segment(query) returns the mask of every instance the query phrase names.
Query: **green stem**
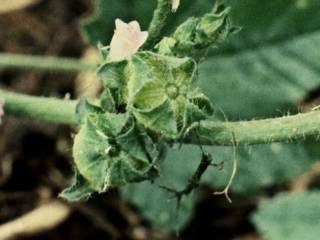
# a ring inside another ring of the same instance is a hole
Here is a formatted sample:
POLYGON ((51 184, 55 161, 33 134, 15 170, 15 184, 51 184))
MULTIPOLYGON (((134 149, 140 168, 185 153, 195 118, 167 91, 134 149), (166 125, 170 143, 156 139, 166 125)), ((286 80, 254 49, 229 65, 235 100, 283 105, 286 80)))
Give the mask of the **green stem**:
POLYGON ((157 7, 155 11, 154 12, 153 17, 151 21, 148 29, 149 37, 147 41, 144 45, 145 50, 146 49, 151 49, 154 45, 155 43, 158 39, 161 33, 161 31, 165 25, 167 19, 171 11, 172 7, 172 0, 158 0, 157 7))
POLYGON ((0 68, 25 69, 34 69, 56 71, 70 72, 89 71, 93 71, 97 68, 97 63, 93 62, 88 62, 76 59, 68 58, 62 58, 46 56, 39 56, 16 54, 4 53, 0 53, 0 68))
MULTIPOLYGON (((235 143, 241 145, 246 145, 261 144, 275 142, 296 140, 303 139, 308 136, 319 135, 320 131, 320 111, 312 111, 312 112, 283 117, 260 120, 245 121, 237 122, 230 122, 202 121, 198 123, 194 123, 189 129, 187 137, 185 141, 186 143, 210 145, 232 145, 235 143)), ((27 118, 47 122, 69 124, 76 124, 75 109, 77 101, 60 100, 56 99, 30 96, 22 94, 12 93, 4 90, 0 90, 0 97, 4 98, 5 102, 4 108, 5 114, 23 118, 27 118)))
POLYGON ((21 118, 26 118, 41 121, 64 124, 76 124, 77 122, 75 116, 75 109, 77 101, 60 100, 52 98, 29 96, 29 95, 14 93, 0 89, 0 98, 3 98, 5 102, 4 107, 5 114, 15 116, 21 118))
POLYGON ((319 135, 320 131, 320 111, 312 111, 312 112, 277 118, 273 118, 261 120, 244 121, 234 122, 222 122, 208 121, 208 120, 193 124, 190 129, 187 139, 187 142, 194 143, 200 143, 204 145, 233 145, 235 141, 236 144, 247 145, 259 144, 275 142, 289 142, 295 140, 304 139, 308 136, 319 135))

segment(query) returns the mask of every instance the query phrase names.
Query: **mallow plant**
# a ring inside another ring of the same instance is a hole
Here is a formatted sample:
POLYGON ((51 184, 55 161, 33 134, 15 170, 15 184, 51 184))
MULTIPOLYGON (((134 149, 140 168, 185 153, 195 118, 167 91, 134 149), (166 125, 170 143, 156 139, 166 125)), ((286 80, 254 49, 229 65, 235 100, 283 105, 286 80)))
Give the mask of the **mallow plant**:
MULTIPOLYGON (((99 66, 97 73, 102 83, 103 89, 98 103, 94 104, 82 99, 76 107, 76 113, 81 127, 74 139, 73 154, 75 165, 75 181, 73 185, 61 193, 61 197, 71 200, 78 200, 89 197, 94 192, 104 192, 111 188, 122 186, 130 182, 151 181, 159 176, 158 164, 165 159, 167 148, 184 140, 194 124, 209 118, 213 113, 213 107, 210 101, 202 92, 197 83, 198 75, 197 62, 204 58, 209 47, 222 41, 231 33, 235 32, 236 28, 232 26, 228 18, 229 9, 221 5, 215 5, 212 11, 202 17, 189 19, 184 23, 180 25, 172 36, 163 38, 160 42, 148 49, 140 49, 148 39, 148 31, 141 31, 138 21, 126 23, 119 19, 115 20, 115 31, 109 46, 100 46, 102 62, 99 66)), ((201 164, 210 165, 209 157, 205 157, 201 164)), ((180 200, 182 192, 172 190, 180 200)), ((172 2, 172 10, 176 9, 178 3, 172 2)), ((195 178, 200 178, 203 172, 195 178)), ((199 180, 195 179, 195 186, 199 180)), ((192 189, 182 193, 189 193, 192 189)))
POLYGON ((199 64, 205 62, 209 50, 217 47, 228 38, 242 30, 232 23, 229 16, 231 8, 218 3, 212 5, 212 9, 203 15, 195 17, 191 16, 179 25, 170 35, 162 36, 161 31, 166 25, 168 17, 178 10, 180 0, 159 0, 148 29, 143 31, 139 23, 134 20, 127 22, 116 17, 114 34, 109 45, 98 45, 101 57, 100 63, 89 63, 77 60, 2 54, 0 64, 5 67, 15 67, 49 69, 65 71, 85 71, 95 69, 102 84, 101 94, 95 102, 84 98, 77 100, 66 100, 31 96, 0 90, 0 117, 13 116, 54 123, 77 125, 79 130, 74 138, 73 148, 74 170, 74 180, 71 186, 63 191, 59 196, 70 201, 77 201, 87 199, 95 193, 100 193, 135 182, 153 181, 162 174, 159 165, 165 160, 168 149, 183 144, 197 144, 201 151, 198 165, 184 189, 176 189, 166 185, 159 186, 177 198, 178 207, 182 198, 198 187, 202 176, 209 167, 223 167, 223 165, 215 162, 202 146, 209 145, 231 146, 235 149, 232 157, 234 161, 230 179, 225 190, 216 194, 225 194, 230 202, 228 190, 236 173, 237 166, 236 155, 236 147, 243 145, 303 140, 308 136, 318 135, 320 127, 320 113, 316 110, 301 114, 269 119, 234 122, 222 121, 215 117, 215 113, 219 110, 203 92, 198 83, 199 64))

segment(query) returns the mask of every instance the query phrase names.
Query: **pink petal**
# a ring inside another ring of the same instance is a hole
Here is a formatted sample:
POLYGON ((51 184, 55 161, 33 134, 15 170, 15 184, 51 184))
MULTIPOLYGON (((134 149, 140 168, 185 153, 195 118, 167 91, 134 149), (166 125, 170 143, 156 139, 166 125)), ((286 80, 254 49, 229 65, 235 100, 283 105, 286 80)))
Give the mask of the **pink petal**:
POLYGON ((116 30, 117 29, 122 29, 126 27, 128 25, 120 19, 117 18, 115 21, 116 30))
POLYGON ((136 21, 133 21, 129 22, 129 24, 135 31, 140 32, 141 31, 139 23, 136 21))
POLYGON ((172 11, 175 12, 178 8, 180 4, 180 0, 172 0, 172 11))
POLYGON ((115 24, 116 28, 110 44, 110 48, 109 59, 112 61, 119 61, 127 58, 136 53, 139 49, 144 43, 147 39, 148 35, 148 32, 142 32, 139 23, 136 21, 132 21, 128 24, 119 19, 116 19, 115 24))

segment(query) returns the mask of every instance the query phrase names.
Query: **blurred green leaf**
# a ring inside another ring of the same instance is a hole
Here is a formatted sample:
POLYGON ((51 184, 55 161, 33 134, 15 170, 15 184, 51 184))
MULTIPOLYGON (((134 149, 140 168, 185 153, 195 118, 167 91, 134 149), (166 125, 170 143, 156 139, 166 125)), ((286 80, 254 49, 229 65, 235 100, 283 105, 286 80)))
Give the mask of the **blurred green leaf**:
POLYGON ((269 1, 244 0, 240 1, 231 1, 233 22, 243 27, 242 31, 225 45, 222 49, 212 52, 211 57, 204 62, 200 70, 201 85, 205 92, 217 106, 223 110, 230 119, 249 119, 253 117, 267 117, 285 114, 289 109, 296 111, 295 104, 301 100, 312 90, 320 85, 320 51, 315 51, 320 41, 320 2, 316 0, 306 0, 303 6, 301 0, 275 0, 269 1))
POLYGON ((181 190, 186 186, 189 179, 197 167, 197 165, 200 161, 200 155, 193 159, 186 164, 186 159, 180 158, 167 158, 161 165, 160 171, 161 175, 154 183, 146 182, 128 185, 122 189, 122 192, 126 199, 127 199, 136 205, 147 219, 157 226, 165 229, 174 230, 180 230, 188 221, 192 215, 193 211, 193 207, 196 201, 196 191, 187 196, 183 197, 181 201, 179 211, 176 213, 177 201, 173 194, 158 186, 164 186, 176 189, 177 190, 181 190))
POLYGON ((204 91, 218 107, 222 109, 230 119, 249 119, 253 117, 267 117, 281 115, 285 114, 289 110, 296 111, 296 104, 308 95, 308 92, 316 88, 320 85, 320 51, 315 51, 320 41, 320 31, 302 37, 298 37, 278 44, 273 46, 268 46, 253 50, 249 50, 228 56, 214 56, 210 58, 202 65, 200 70, 201 84, 204 91))
POLYGON ((223 53, 228 54, 235 54, 250 49, 254 49, 264 47, 267 45, 276 45, 291 39, 294 38, 315 32, 320 28, 319 16, 320 10, 320 2, 317 0, 272 0, 268 1, 250 0, 243 0, 239 1, 235 0, 227 0, 226 4, 232 6, 232 18, 234 23, 243 27, 242 31, 222 48, 214 53, 219 54, 223 53))
POLYGON ((196 199, 196 194, 193 193, 189 196, 181 201, 181 203, 178 214, 176 208, 176 200, 173 195, 166 191, 153 184, 146 182, 136 184, 131 184, 124 188, 122 192, 126 199, 137 206, 146 219, 150 221, 154 225, 163 229, 170 230, 176 230, 178 231, 186 225, 193 213, 194 204, 196 199))
MULTIPOLYGON (((316 145, 312 143, 306 147, 301 146, 301 144, 288 144, 274 143, 270 145, 265 145, 242 147, 237 147, 237 151, 236 158, 238 162, 238 167, 236 176, 231 187, 232 192, 245 193, 252 193, 262 187, 269 186, 276 183, 282 183, 300 175, 306 171, 318 160, 315 154, 311 150, 316 145)), ((223 171, 213 167, 208 169, 203 178, 202 182, 215 187, 215 189, 219 190, 225 187, 229 180, 232 169, 232 161, 233 156, 231 147, 206 147, 205 149, 212 154, 215 163, 225 162, 223 171)), ((198 161, 201 154, 199 147, 195 146, 189 146, 185 145, 181 150, 171 150, 166 161, 185 161, 184 170, 191 171, 195 169, 194 164, 198 161)))
POLYGON ((252 220, 260 232, 267 240, 281 240, 285 239, 296 240, 318 240, 320 233, 320 204, 319 206, 320 198, 320 192, 306 192, 302 193, 281 194, 266 202, 262 203, 257 212, 253 214, 252 220))

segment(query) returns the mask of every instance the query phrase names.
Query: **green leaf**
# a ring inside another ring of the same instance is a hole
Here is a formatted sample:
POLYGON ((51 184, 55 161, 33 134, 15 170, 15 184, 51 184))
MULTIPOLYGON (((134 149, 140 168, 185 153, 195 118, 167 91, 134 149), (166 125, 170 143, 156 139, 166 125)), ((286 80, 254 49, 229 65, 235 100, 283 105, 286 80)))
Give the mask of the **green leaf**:
POLYGON ((265 1, 247 0, 241 1, 230 1, 232 8, 232 21, 244 28, 227 43, 225 47, 217 51, 212 51, 211 57, 205 61, 200 70, 200 81, 206 95, 232 119, 249 119, 253 117, 266 117, 282 115, 289 110, 296 111, 295 104, 300 101, 312 90, 320 85, 320 61, 319 63, 320 52, 316 51, 320 38, 320 2, 316 0, 308 0, 303 7, 298 3, 302 1, 280 0, 265 1))
POLYGON ((63 198, 69 201, 74 201, 85 200, 89 198, 95 191, 95 190, 91 188, 89 183, 81 176, 77 169, 75 169, 75 175, 73 184, 68 188, 62 191, 59 195, 59 197, 63 198))
POLYGON ((312 33, 318 30, 320 25, 319 20, 320 7, 320 2, 316 0, 275 0, 269 1, 247 0, 236 1, 232 0, 228 0, 226 4, 232 6, 232 21, 238 25, 243 27, 240 33, 233 37, 233 40, 228 43, 226 47, 214 52, 218 55, 222 53, 229 54, 235 54, 242 51, 252 49, 256 49, 270 45, 276 45, 286 41, 312 33))
POLYGON ((146 218, 146 219, 150 221, 155 225, 162 228, 170 230, 181 230, 188 222, 193 213, 193 207, 197 198, 197 190, 189 195, 182 198, 181 204, 178 213, 178 218, 176 214, 177 201, 173 194, 159 187, 159 185, 166 186, 178 190, 182 190, 187 185, 188 181, 196 169, 201 159, 201 155, 199 155, 186 164, 186 159, 180 158, 177 159, 169 157, 162 163, 159 170, 161 173, 160 177, 156 179, 154 183, 146 182, 135 184, 130 184, 122 189, 122 192, 125 198, 136 205, 146 218))
MULTIPOLYGON (((310 147, 306 148, 301 147, 300 144, 286 144, 274 143, 270 145, 263 145, 247 147, 237 147, 237 151, 236 158, 238 162, 238 167, 236 176, 231 187, 232 192, 248 193, 252 193, 258 190, 262 187, 283 183, 300 175, 311 167, 317 160, 316 153, 312 154, 310 149, 317 144, 309 143, 310 147)), ((224 169, 222 170, 212 167, 208 169, 203 178, 202 182, 213 186, 217 189, 221 189, 225 187, 229 180, 232 169, 233 154, 231 147, 205 147, 205 150, 212 154, 215 163, 219 163, 224 162, 224 169)), ((199 158, 201 152, 198 146, 185 145, 180 150, 170 150, 166 159, 175 159, 175 161, 185 161, 184 169, 193 169, 194 162, 199 158)))
POLYGON ((320 82, 320 63, 318 60, 320 57, 320 52, 314 50, 320 41, 320 30, 319 33, 314 33, 292 39, 285 42, 280 42, 276 45, 263 47, 253 50, 249 50, 236 54, 225 56, 215 56, 208 59, 200 68, 200 75, 201 85, 205 92, 217 106, 221 108, 229 118, 236 119, 249 119, 253 117, 267 117, 281 115, 285 113, 289 110, 296 111, 295 104, 304 98, 312 90, 319 86, 320 82))
POLYGON ((158 181, 154 184, 148 182, 144 182, 136 184, 131 184, 123 188, 122 191, 123 196, 132 203, 135 204, 147 220, 148 220, 154 225, 163 229, 170 230, 174 230, 178 231, 182 229, 188 222, 193 213, 193 208, 196 198, 196 192, 191 194, 186 198, 182 199, 178 213, 177 212, 177 205, 176 200, 173 195, 163 189, 159 188, 156 184, 158 181))
MULTIPOLYGON (((312 155, 310 150, 311 146, 291 143, 289 144, 277 143, 273 143, 270 145, 263 145, 252 147, 243 147, 237 149, 238 170, 231 189, 235 192, 245 193, 249 192, 253 193, 263 187, 272 186, 270 185, 285 183, 309 170, 314 163, 318 160, 317 156, 312 155)), ((214 184, 217 187, 223 188, 229 179, 232 168, 232 155, 231 148, 222 159, 226 162, 225 170, 221 172, 218 179, 217 177, 218 173, 209 173, 204 180, 208 183, 214 184)), ((214 148, 211 154, 215 153, 214 148)))
POLYGON ((317 192, 309 192, 285 194, 281 194, 268 201, 262 203, 258 210, 254 214, 252 218, 253 223, 255 224, 261 234, 268 240, 281 240, 285 239, 296 240, 318 240, 320 233, 320 204, 319 206, 320 198, 320 192, 316 191, 317 192))
POLYGON ((178 190, 184 188, 188 180, 197 166, 197 162, 195 160, 192 170, 189 164, 190 169, 185 169, 185 163, 184 159, 176 160, 178 159, 168 159, 162 163, 159 170, 161 173, 160 177, 156 179, 153 183, 147 182, 143 182, 136 184, 129 184, 121 189, 123 196, 132 203, 135 204, 142 213, 146 219, 150 221, 154 225, 164 229, 180 231, 188 222, 193 213, 193 207, 197 196, 196 192, 192 193, 186 197, 183 198, 180 205, 179 211, 177 213, 177 201, 172 194, 158 186, 163 185, 175 188, 178 190))

